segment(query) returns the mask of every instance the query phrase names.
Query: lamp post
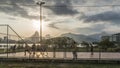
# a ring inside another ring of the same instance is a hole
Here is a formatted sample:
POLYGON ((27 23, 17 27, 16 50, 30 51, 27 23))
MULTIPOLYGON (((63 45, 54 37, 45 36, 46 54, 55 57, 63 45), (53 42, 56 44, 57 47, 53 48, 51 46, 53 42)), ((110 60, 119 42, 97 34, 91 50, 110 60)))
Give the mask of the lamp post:
POLYGON ((42 5, 46 3, 45 2, 40 1, 36 3, 36 4, 40 6, 40 41, 42 44, 42 5))

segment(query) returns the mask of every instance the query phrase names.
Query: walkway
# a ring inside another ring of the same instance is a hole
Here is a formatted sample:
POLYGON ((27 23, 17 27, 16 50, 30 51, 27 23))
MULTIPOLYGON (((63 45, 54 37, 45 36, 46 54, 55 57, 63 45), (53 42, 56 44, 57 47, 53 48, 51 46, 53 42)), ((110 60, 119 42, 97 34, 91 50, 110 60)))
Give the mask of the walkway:
MULTIPOLYGON (((116 52, 115 53, 111 52, 102 52, 104 53, 95 52, 92 56, 90 52, 79 52, 77 53, 78 55, 78 59, 100 59, 98 58, 105 59, 120 59, 120 53, 116 52)), ((53 52, 48 52, 48 56, 41 57, 43 56, 41 54, 40 56, 40 52, 36 52, 35 58, 40 59, 44 58, 49 59, 54 59, 52 58, 60 59, 64 59, 62 58, 66 59, 72 59, 73 57, 72 52, 66 52, 66 58, 65 57, 65 52, 58 52, 54 53, 56 54, 54 58, 53 56, 53 52)), ((29 54, 27 53, 26 57, 25 55, 24 57, 24 52, 19 52, 17 53, 9 53, 8 56, 10 58, 30 58, 29 54)), ((0 54, 0 57, 7 57, 7 54, 0 54)), ((47 54, 46 52, 45 55, 47 54)), ((33 58, 32 56, 31 58, 33 58)))

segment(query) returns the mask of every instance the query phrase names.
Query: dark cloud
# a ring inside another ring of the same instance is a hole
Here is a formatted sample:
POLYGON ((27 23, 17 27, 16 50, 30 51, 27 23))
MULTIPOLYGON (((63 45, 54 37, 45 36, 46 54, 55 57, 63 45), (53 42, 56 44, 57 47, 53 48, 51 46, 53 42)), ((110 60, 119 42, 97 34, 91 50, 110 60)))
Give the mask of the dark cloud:
POLYGON ((0 0, 0 4, 13 4, 11 5, 18 4, 24 5, 29 4, 30 5, 31 4, 35 4, 35 1, 33 0, 0 0))
POLYGON ((60 21, 52 22, 49 24, 48 23, 48 27, 54 28, 57 29, 62 29, 56 25, 62 23, 67 23, 64 19, 64 21, 60 21))
POLYGON ((61 23, 64 23, 61 21, 57 21, 59 22, 50 22, 52 23, 48 24, 48 28, 49 27, 56 29, 61 29, 55 25, 61 23))
POLYGON ((25 7, 20 7, 23 3, 24 5, 28 3, 31 4, 35 2, 32 0, 0 0, 0 3, 6 6, 0 6, 0 11, 10 15, 24 17, 22 18, 35 19, 39 19, 39 16, 31 15, 27 14, 29 13, 23 8, 25 7), (9 4, 10 4, 10 5, 9 6, 9 4))
POLYGON ((48 6, 47 8, 53 11, 55 13, 53 14, 60 15, 73 15, 78 13, 78 11, 73 9, 72 5, 71 7, 72 3, 71 5, 71 0, 54 0, 55 4, 54 6, 48 6))
POLYGON ((88 16, 86 15, 81 16, 80 19, 81 21, 83 18, 84 22, 88 23, 92 23, 90 22, 95 23, 102 21, 105 21, 116 24, 120 24, 119 22, 120 20, 120 13, 118 12, 112 11, 109 11, 105 12, 93 15, 88 16))
MULTIPOLYGON (((29 16, 28 11, 23 7, 31 8, 34 10, 33 5, 35 7, 37 7, 36 3, 34 3, 38 1, 36 0, 0 0, 0 4, 3 5, 7 5, 5 6, 0 6, 0 11, 6 13, 10 15, 24 17, 22 18, 33 19, 39 19, 39 15, 35 16, 36 15, 30 15, 29 16), (32 4, 33 6, 31 6, 32 4), (24 6, 22 7, 20 6, 24 6)), ((50 7, 48 6, 47 8, 51 9, 55 14, 62 15, 73 15, 79 12, 76 11, 78 10, 74 10, 73 7, 68 6, 66 5, 71 5, 71 1, 69 0, 52 0, 48 1, 50 0, 45 0, 48 4, 54 2, 55 3, 54 6, 50 7), (56 7, 58 6, 63 6, 61 7, 56 7)))
POLYGON ((80 28, 78 28, 76 30, 77 32, 86 34, 97 33, 102 32, 106 27, 102 24, 97 24, 90 27, 80 28))
POLYGON ((50 23, 48 27, 54 28, 57 29, 61 29, 54 24, 56 23, 50 23))
MULTIPOLYGON (((87 2, 87 0, 71 0, 73 4, 74 3, 76 5, 85 5, 87 2)), ((91 1, 90 0, 90 2, 91 2, 91 1)))

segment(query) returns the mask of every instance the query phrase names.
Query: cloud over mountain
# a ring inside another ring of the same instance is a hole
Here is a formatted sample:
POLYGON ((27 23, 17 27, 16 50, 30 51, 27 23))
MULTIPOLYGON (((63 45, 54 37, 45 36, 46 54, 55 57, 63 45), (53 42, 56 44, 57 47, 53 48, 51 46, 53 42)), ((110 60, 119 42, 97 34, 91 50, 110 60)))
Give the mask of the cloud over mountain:
POLYGON ((116 24, 120 24, 119 22, 120 20, 120 13, 119 12, 111 11, 108 11, 104 12, 98 14, 90 15, 86 16, 88 15, 85 16, 85 15, 79 18, 81 19, 79 20, 83 19, 85 23, 98 23, 102 21, 104 22, 108 22, 116 24))

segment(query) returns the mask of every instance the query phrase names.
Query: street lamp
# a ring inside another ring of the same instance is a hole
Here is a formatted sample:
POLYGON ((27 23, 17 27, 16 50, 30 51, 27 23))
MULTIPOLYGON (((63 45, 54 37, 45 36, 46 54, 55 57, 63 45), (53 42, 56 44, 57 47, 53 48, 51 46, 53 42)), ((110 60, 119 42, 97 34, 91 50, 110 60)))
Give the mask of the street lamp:
POLYGON ((40 41, 42 44, 42 5, 46 3, 45 2, 40 1, 36 3, 36 4, 40 6, 40 41))

